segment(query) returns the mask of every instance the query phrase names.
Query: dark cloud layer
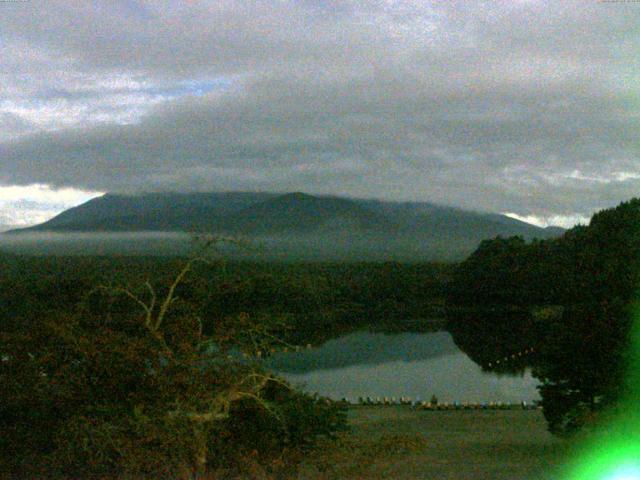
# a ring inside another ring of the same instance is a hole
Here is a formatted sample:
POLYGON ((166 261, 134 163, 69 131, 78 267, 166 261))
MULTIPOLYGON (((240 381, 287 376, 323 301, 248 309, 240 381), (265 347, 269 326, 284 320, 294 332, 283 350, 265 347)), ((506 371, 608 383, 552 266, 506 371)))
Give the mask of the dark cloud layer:
POLYGON ((638 93, 640 5, 589 1, 496 1, 492 2, 393 0, 344 1, 322 0, 220 0, 213 2, 149 2, 123 0, 106 2, 34 2, 0 5, 3 47, 0 99, 0 122, 7 122, 6 138, 0 136, 0 184, 44 183, 103 191, 176 190, 295 190, 397 199, 423 200, 540 217, 582 215, 636 195, 640 186, 638 93), (64 95, 65 107, 52 110, 47 126, 38 127, 35 98, 44 93, 64 95), (189 82, 205 82, 209 87, 188 89, 189 82))

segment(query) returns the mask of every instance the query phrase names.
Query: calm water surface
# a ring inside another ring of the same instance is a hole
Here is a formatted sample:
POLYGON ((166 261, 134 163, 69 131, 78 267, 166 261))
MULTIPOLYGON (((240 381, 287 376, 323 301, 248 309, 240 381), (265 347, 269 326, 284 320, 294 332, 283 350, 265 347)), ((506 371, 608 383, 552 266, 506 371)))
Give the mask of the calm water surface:
POLYGON ((307 391, 336 399, 347 398, 354 402, 359 397, 393 397, 408 396, 414 399, 428 399, 434 394, 443 402, 485 402, 496 401, 509 402, 532 401, 540 398, 536 388, 537 382, 528 371, 523 376, 501 376, 485 373, 455 345, 450 334, 446 332, 386 334, 358 332, 332 340, 317 348, 300 352, 278 354, 268 360, 268 366, 294 384, 302 387, 307 391))

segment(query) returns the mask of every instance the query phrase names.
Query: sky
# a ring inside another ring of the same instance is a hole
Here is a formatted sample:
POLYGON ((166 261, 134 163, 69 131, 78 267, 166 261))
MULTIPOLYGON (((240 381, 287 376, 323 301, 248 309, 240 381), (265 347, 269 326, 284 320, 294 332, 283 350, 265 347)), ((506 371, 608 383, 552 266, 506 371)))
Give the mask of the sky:
POLYGON ((629 199, 640 192, 640 2, 617 1, 529 0, 217 0, 213 1, 75 0, 0 1, 0 225, 27 225, 41 221, 104 192, 181 191, 296 191, 393 200, 425 201, 506 214, 542 225, 584 223, 593 212, 629 199))

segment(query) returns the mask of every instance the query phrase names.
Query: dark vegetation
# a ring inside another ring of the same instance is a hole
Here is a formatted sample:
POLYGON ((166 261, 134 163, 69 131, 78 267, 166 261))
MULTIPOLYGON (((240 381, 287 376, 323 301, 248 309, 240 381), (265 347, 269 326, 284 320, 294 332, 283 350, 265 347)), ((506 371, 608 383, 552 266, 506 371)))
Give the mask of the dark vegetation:
POLYGON ((509 375, 530 367, 541 382, 542 406, 552 433, 570 433, 590 422, 624 393, 625 353, 640 270, 640 199, 594 215, 589 227, 576 227, 557 239, 525 241, 521 236, 484 241, 460 266, 439 264, 355 263, 194 262, 174 257, 40 257, 0 254, 0 475, 9 478, 197 478, 207 474, 219 479, 273 472, 324 437, 331 439, 345 427, 345 411, 340 405, 295 391, 283 381, 264 370, 259 359, 275 350, 318 342, 361 328, 382 331, 428 330, 439 325, 446 310, 447 324, 458 345, 486 370, 509 375))
MULTIPOLYGON (((279 338, 291 344, 303 345, 314 344, 363 327, 376 331, 430 330, 432 321, 443 323, 446 284, 452 274, 452 266, 443 264, 359 263, 341 264, 317 263, 228 262, 221 265, 194 264, 192 273, 183 280, 176 292, 182 306, 187 306, 208 324, 227 330, 233 328, 239 316, 250 318, 254 322, 277 325, 279 338)), ((171 257, 71 257, 4 255, 1 260, 0 279, 0 314, 3 321, 20 325, 42 315, 66 313, 86 301, 87 296, 99 285, 126 287, 139 296, 149 295, 144 283, 149 281, 157 288, 169 285, 185 260, 171 257)), ((129 302, 132 312, 138 313, 139 305, 129 302)))
POLYGON ((458 268, 448 294, 448 324, 457 344, 485 369, 498 372, 515 372, 529 366, 541 381, 542 406, 550 428, 554 433, 570 433, 589 423, 607 406, 615 405, 623 394, 629 336, 640 277, 640 200, 635 199, 594 215, 589 225, 575 227, 558 239, 527 243, 521 238, 498 238, 486 241, 458 268))
POLYGON ((0 478, 197 478, 208 475, 218 478, 246 477, 279 469, 321 438, 331 438, 346 427, 343 406, 298 392, 262 368, 259 358, 276 349, 316 342, 364 326, 385 330, 408 328, 404 319, 423 320, 442 313, 443 284, 449 272, 448 266, 387 264, 305 265, 195 263, 175 258, 35 257, 2 255, 0 277, 0 417, 0 478))

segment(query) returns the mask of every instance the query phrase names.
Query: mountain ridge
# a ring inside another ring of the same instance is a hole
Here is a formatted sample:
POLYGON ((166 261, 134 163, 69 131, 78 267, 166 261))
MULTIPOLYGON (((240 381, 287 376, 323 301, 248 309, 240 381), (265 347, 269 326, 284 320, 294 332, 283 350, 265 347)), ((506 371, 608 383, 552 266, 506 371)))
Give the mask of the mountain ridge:
POLYGON ((360 251, 369 251, 392 258, 398 253, 409 255, 425 251, 456 252, 455 257, 470 252, 481 240, 498 236, 520 235, 527 239, 555 237, 562 233, 556 229, 547 230, 500 214, 476 212, 424 202, 393 202, 371 199, 357 199, 339 196, 313 195, 301 192, 279 193, 253 192, 209 192, 205 193, 147 193, 135 195, 107 194, 65 211, 50 220, 39 225, 10 232, 16 234, 44 232, 62 233, 113 232, 183 232, 221 234, 272 240, 283 249, 302 249, 307 256, 334 250, 358 257, 360 251))

